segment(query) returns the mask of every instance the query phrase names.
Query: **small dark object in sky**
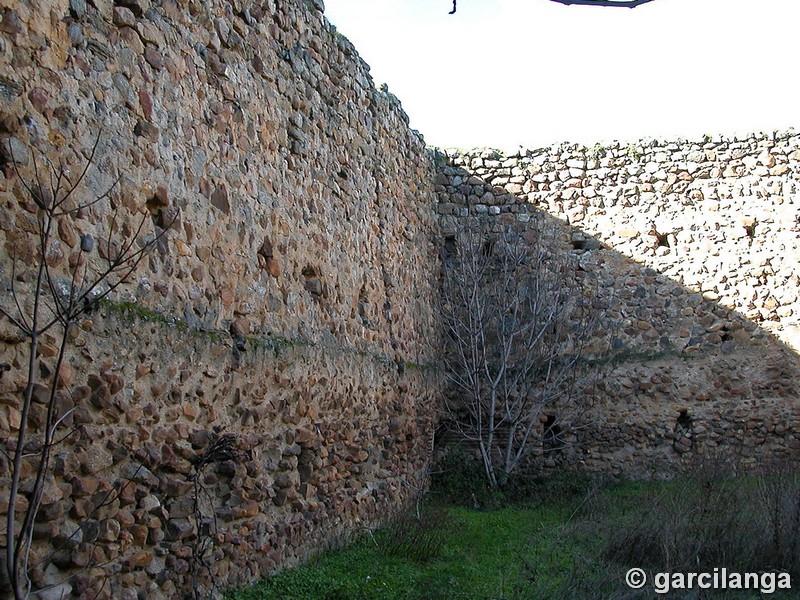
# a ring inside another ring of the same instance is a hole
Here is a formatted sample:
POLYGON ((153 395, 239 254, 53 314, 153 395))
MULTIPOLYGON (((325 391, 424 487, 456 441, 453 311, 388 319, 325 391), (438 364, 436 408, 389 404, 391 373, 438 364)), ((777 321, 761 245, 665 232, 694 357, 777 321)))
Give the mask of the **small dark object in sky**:
MULTIPOLYGON (((601 7, 621 7, 634 8, 642 4, 652 1, 653 0, 549 0, 566 5, 603 6, 601 7)), ((457 0, 453 0, 453 9, 447 14, 455 14, 457 7, 457 0)))
POLYGON ((652 1, 653 0, 550 0, 567 5, 579 5, 592 6, 615 7, 621 7, 634 8, 642 4, 652 1))

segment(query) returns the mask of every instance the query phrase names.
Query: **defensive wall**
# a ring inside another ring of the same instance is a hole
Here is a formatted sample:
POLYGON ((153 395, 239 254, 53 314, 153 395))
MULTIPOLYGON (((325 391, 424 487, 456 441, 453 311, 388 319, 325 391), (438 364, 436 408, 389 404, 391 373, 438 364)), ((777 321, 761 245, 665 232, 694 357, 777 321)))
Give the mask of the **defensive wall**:
MULTIPOLYGON (((602 367, 599 384, 588 411, 564 410, 562 430, 573 429, 563 450, 541 454, 537 464, 595 470, 619 475, 645 477, 668 474, 681 464, 700 456, 736 456, 751 464, 767 457, 793 455, 800 449, 798 390, 800 335, 800 279, 796 268, 800 258, 800 135, 792 132, 670 141, 652 139, 587 147, 569 144, 503 154, 494 150, 440 152, 436 187, 442 234, 453 235, 467 218, 479 217, 521 231, 544 216, 558 229, 562 251, 572 254, 574 268, 592 282, 604 340, 594 340, 595 350, 608 351, 609 361, 602 367)), ((542 421, 561 417, 558 407, 549 407, 542 421)))
MULTIPOLYGON (((66 435, 56 448, 35 530, 33 585, 50 586, 54 598, 180 598, 249 583, 381 521, 424 489, 442 385, 438 364, 437 286, 442 242, 465 216, 478 214, 523 228, 539 210, 563 227, 560 241, 578 269, 596 282, 614 366, 568 445, 542 462, 640 477, 668 471, 689 456, 733 449, 749 461, 798 449, 796 333, 798 324, 798 135, 788 134, 593 147, 561 146, 506 155, 487 150, 434 156, 411 129, 395 97, 375 89, 363 60, 323 17, 322 1, 50 0, 35 3, 0 0, 0 278, 3 308, 29 310, 36 267, 39 206, 26 188, 50 164, 72 182, 91 163, 45 252, 54 281, 69 284, 70 269, 84 261, 99 265, 131 239, 154 246, 134 273, 99 305, 92 305, 69 332, 68 360, 54 381, 52 366, 60 345, 55 330, 43 338, 36 364, 41 385, 27 420, 35 439, 46 418, 42 392, 54 385, 66 435), (228 454, 212 452, 220 440, 229 440, 228 454)), ((28 344, 5 318, 0 323, 0 431, 9 452, 20 426, 28 344)), ((0 474, 5 494, 11 466, 3 456, 0 474)))
MULTIPOLYGON (((4 309, 15 310, 12 288, 27 311, 37 263, 37 205, 22 183, 35 187, 35 164, 48 187, 47 161, 75 182, 97 148, 67 213, 59 218, 45 259, 57 284, 68 286, 70 269, 84 260, 98 266, 129 240, 157 242, 136 271, 99 306, 91 306, 70 332, 68 360, 59 377, 58 415, 65 417, 35 530, 33 586, 57 585, 48 594, 90 598, 178 598, 246 584, 383 520, 412 500, 424 485, 439 387, 433 365, 436 345, 433 162, 394 98, 375 89, 366 64, 323 17, 321 2, 264 2, 112 0, 0 2, 0 137, 3 145, 0 184, 0 276, 4 309), (220 439, 234 439, 228 453, 208 453, 220 439), (80 209, 109 190, 107 199, 80 209)), ((0 322, 0 431, 9 451, 20 424, 28 344, 6 318, 0 322)), ((59 342, 56 328, 43 338, 37 365, 43 388, 49 388, 59 342)), ((28 420, 34 441, 46 418, 45 405, 34 401, 28 420)), ((0 457, 0 488, 7 499, 9 462, 0 457)))

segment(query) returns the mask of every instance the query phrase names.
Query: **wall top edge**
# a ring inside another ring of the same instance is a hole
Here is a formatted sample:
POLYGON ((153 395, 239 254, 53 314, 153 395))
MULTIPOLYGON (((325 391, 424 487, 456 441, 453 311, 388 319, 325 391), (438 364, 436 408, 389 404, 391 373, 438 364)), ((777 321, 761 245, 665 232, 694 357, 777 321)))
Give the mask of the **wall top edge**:
POLYGON ((588 144, 566 141, 557 142, 550 145, 531 147, 522 144, 509 147, 476 146, 471 148, 442 146, 428 146, 430 151, 451 157, 491 155, 504 158, 521 158, 538 154, 555 152, 596 151, 602 149, 645 148, 655 148, 673 145, 684 146, 688 145, 725 144, 769 141, 774 142, 783 141, 800 136, 800 128, 789 127, 767 131, 751 132, 743 134, 709 134, 691 137, 645 137, 622 140, 618 139, 588 144))

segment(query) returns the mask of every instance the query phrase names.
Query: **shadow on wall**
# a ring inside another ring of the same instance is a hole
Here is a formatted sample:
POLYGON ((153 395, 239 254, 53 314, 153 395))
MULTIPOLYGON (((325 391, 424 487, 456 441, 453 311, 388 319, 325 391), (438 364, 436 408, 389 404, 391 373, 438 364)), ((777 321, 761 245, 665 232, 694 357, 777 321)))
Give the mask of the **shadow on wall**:
POLYGON ((796 199, 800 156, 798 136, 658 145, 585 149, 573 146, 532 151, 507 157, 490 150, 440 156, 437 187, 442 243, 446 245, 467 217, 480 217, 523 232, 542 219, 557 228, 562 251, 570 254, 576 270, 597 281, 597 309, 602 311, 603 344, 610 349, 611 369, 605 368, 592 408, 571 422, 556 409, 543 416, 540 449, 531 464, 534 469, 559 466, 636 477, 660 476, 697 457, 721 455, 753 463, 766 456, 794 456, 800 448, 800 416, 797 381, 800 374, 800 358, 792 345, 800 307, 795 266, 800 255, 796 199), (551 438, 555 426, 563 428, 565 445, 554 450, 551 438))

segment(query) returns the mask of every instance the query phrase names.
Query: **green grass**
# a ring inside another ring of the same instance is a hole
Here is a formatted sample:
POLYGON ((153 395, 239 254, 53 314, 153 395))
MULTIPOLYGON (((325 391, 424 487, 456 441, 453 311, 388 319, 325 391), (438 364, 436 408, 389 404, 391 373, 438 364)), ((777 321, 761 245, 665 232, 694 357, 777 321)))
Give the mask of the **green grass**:
POLYGON ((438 557, 425 561, 391 555, 380 548, 386 534, 379 531, 374 539, 369 537, 347 549, 327 555, 304 567, 281 573, 252 588, 231 593, 228 600, 345 600, 415 600, 439 598, 458 599, 535 597, 521 594, 537 586, 552 587, 563 583, 566 570, 578 548, 567 545, 554 547, 564 523, 576 506, 572 505, 548 505, 506 508, 484 511, 456 506, 446 506, 445 543, 438 557))
MULTIPOLYGON (((417 527, 403 519, 348 548, 322 556, 306 566, 278 574, 253 587, 228 593, 227 600, 385 600, 481 599, 514 600, 588 600, 650 598, 748 600, 761 597, 782 600, 800 597, 796 591, 759 595, 757 591, 674 591, 669 594, 655 594, 652 587, 638 595, 625 586, 625 574, 630 567, 644 567, 651 583, 658 572, 712 572, 715 566, 746 573, 789 569, 799 580, 797 560, 787 555, 785 549, 799 534, 787 537, 782 558, 770 551, 765 521, 752 518, 762 510, 757 492, 767 482, 776 483, 788 502, 783 520, 793 518, 800 498, 800 478, 792 471, 788 476, 732 477, 723 473, 699 473, 667 482, 614 483, 602 485, 570 476, 544 481, 515 482, 492 502, 491 494, 471 495, 462 499, 471 505, 480 497, 485 501, 483 510, 457 504, 434 484, 429 514, 417 527), (407 551, 433 539, 433 551, 425 555, 407 551), (673 548, 669 558, 663 557, 663 548, 673 548)), ((795 520, 780 526, 790 532, 798 529, 795 520)))

